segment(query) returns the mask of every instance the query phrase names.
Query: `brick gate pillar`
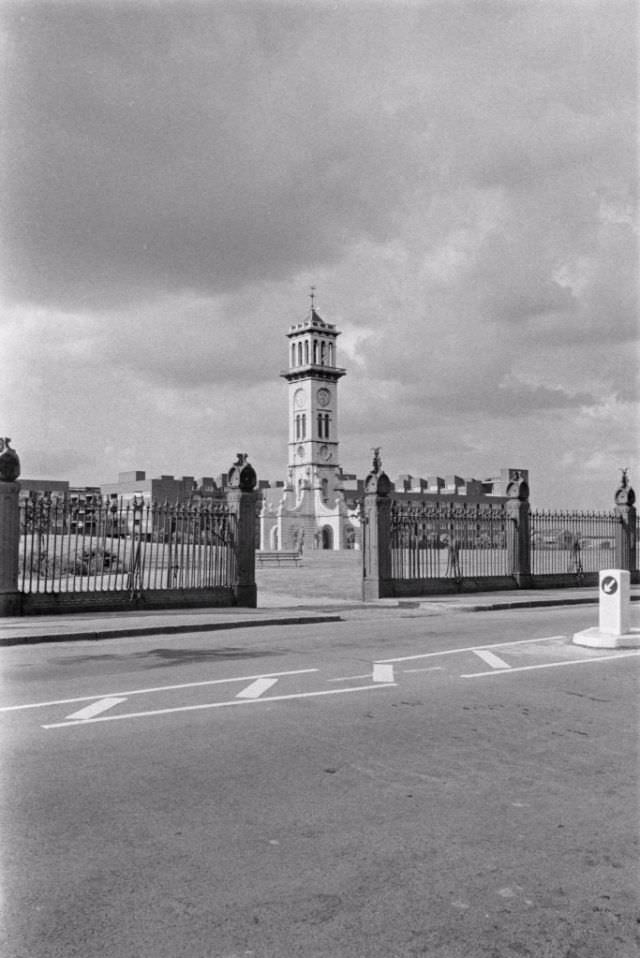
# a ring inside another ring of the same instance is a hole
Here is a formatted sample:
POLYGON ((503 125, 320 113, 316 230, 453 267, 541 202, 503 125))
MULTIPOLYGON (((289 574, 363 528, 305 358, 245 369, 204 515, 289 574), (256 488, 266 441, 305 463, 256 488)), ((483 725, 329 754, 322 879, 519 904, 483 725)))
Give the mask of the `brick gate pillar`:
POLYGON ((257 497, 256 490, 257 478, 255 470, 248 462, 248 455, 240 452, 229 474, 229 488, 227 492, 227 504, 236 517, 236 551, 237 575, 234 587, 235 599, 238 606, 254 608, 257 606, 257 589, 255 577, 255 558, 257 534, 257 497))
POLYGON ((519 588, 530 588, 534 585, 531 570, 530 513, 529 498, 529 486, 525 479, 516 474, 507 487, 506 493, 509 498, 506 504, 507 528, 507 548, 508 570, 509 574, 514 577, 519 588))
POLYGON ((0 617, 20 614, 20 595, 18 591, 19 551, 20 532, 19 525, 19 492, 20 486, 17 480, 20 473, 20 464, 18 456, 10 446, 10 438, 0 439, 0 617))
POLYGON ((365 481, 365 492, 363 506, 363 601, 369 601, 393 595, 393 585, 391 573, 391 501, 389 497, 392 484, 382 469, 379 449, 375 449, 372 469, 365 481))
POLYGON ((629 484, 628 477, 628 469, 623 469, 622 474, 622 481, 615 494, 615 511, 617 520, 615 534, 614 568, 628 571, 633 575, 636 571, 636 528, 637 514, 635 506, 635 493, 629 484))

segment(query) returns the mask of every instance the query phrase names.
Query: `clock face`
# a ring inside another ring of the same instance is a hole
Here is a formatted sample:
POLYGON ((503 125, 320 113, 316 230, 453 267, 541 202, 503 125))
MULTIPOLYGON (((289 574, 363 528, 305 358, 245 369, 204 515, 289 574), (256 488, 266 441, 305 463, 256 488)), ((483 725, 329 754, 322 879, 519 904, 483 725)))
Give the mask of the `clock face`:
POLYGON ((318 389, 317 398, 318 404, 324 407, 328 405, 330 401, 331 397, 329 390, 325 388, 318 389))
POLYGON ((328 461, 331 457, 331 451, 328 446, 324 445, 320 447, 319 454, 324 461, 328 461))
POLYGON ((303 407, 305 403, 305 398, 303 389, 298 389, 294 395, 294 403, 297 409, 303 407))
POLYGON ((301 444, 297 448, 297 454, 299 458, 303 458, 304 454, 304 448, 301 444))

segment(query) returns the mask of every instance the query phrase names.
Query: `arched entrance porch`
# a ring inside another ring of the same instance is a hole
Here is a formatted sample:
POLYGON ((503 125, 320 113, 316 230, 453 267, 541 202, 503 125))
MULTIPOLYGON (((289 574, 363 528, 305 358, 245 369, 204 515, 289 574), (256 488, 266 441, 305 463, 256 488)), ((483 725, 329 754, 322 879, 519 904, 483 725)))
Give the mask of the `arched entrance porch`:
POLYGON ((322 550, 329 550, 333 549, 334 545, 334 538, 332 526, 326 525, 322 529, 321 539, 322 545, 322 550))

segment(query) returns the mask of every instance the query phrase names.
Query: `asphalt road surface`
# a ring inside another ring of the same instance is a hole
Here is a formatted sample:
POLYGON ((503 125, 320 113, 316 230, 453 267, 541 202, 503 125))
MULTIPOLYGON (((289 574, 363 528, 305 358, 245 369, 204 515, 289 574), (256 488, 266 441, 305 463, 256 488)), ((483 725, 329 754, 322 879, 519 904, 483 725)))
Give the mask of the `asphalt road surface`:
POLYGON ((2 935, 2 958, 390 958, 635 958, 638 953, 638 682, 640 651, 589 650, 568 643, 573 632, 594 624, 595 608, 427 615, 417 609, 352 613, 346 622, 2 649, 2 935))

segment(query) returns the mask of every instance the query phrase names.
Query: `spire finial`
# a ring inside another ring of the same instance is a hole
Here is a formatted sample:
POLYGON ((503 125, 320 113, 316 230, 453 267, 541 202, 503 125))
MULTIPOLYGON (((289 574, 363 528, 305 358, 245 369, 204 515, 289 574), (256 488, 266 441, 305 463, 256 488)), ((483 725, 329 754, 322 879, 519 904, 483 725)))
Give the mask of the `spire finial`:
POLYGON ((312 285, 311 287, 310 285, 310 294, 311 310, 313 313, 314 309, 315 297, 315 293, 316 287, 312 285))

